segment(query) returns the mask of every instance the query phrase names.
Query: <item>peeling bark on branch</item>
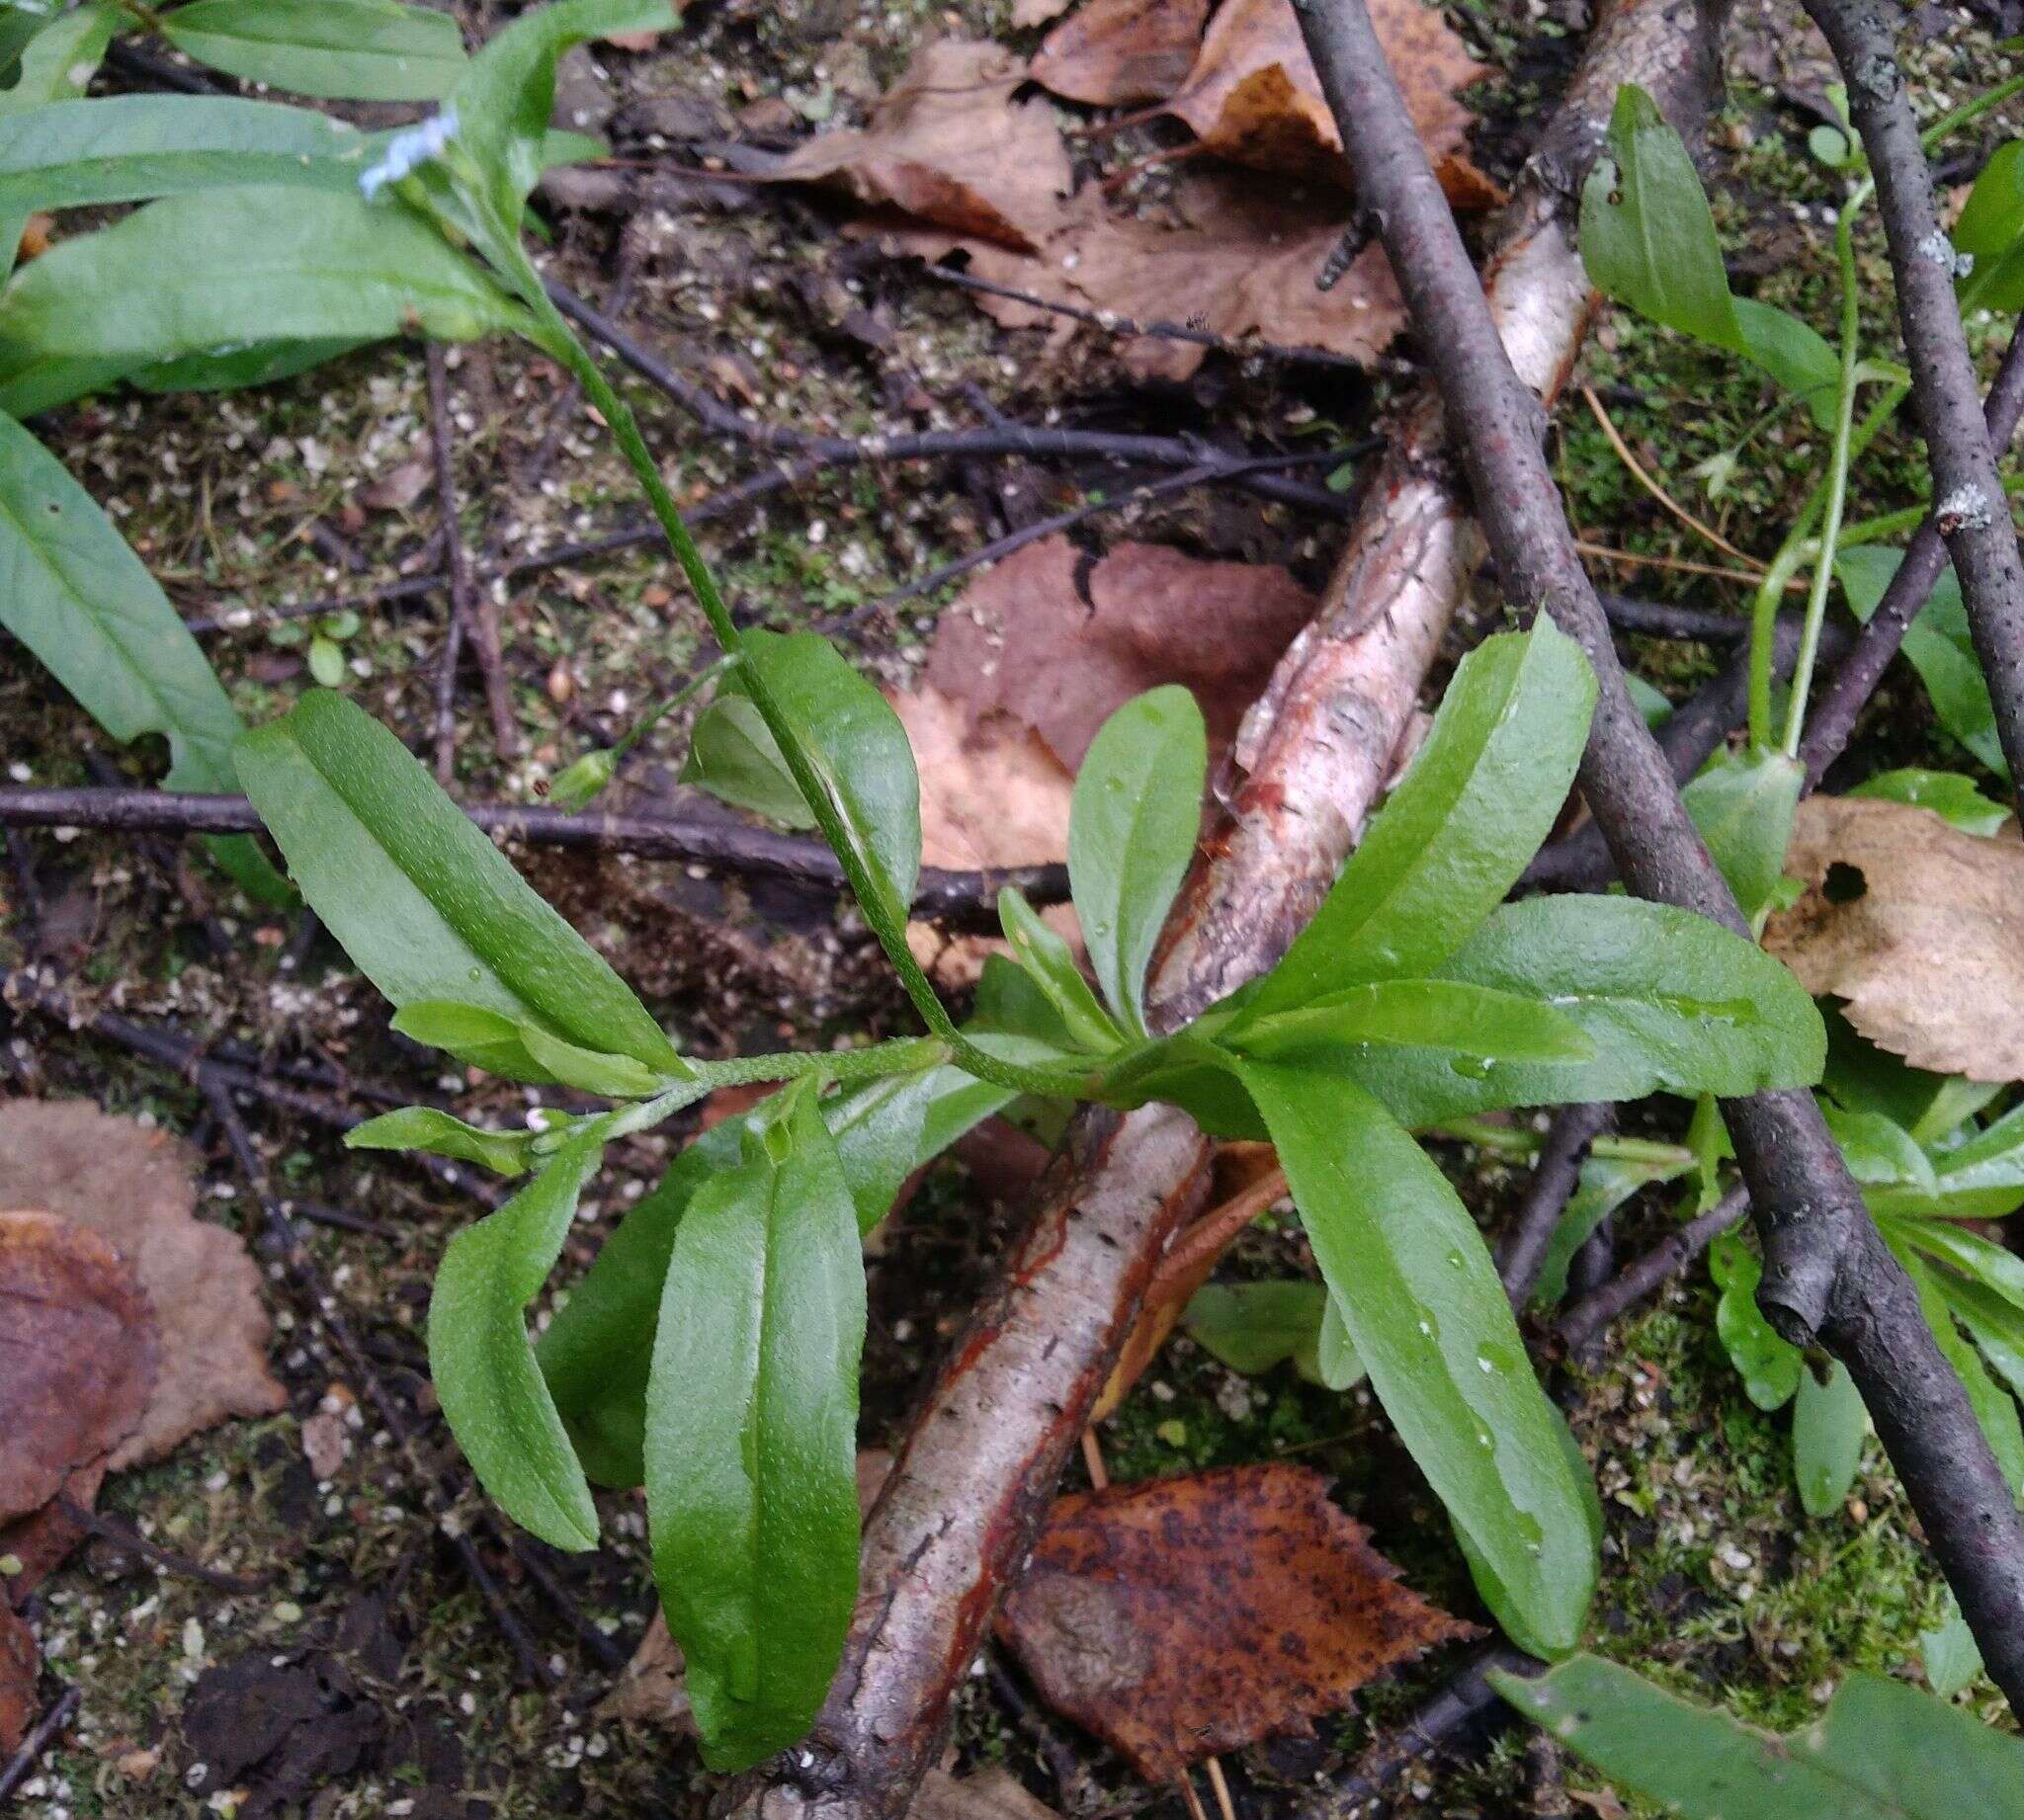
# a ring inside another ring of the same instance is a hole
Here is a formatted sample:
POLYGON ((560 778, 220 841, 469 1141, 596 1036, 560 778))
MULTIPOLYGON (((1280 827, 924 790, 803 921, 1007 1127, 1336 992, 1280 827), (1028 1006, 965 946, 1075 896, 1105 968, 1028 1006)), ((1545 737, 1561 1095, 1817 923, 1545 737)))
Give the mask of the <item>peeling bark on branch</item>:
MULTIPOLYGON (((1078 1117, 1068 1155, 1044 1184, 1032 1225, 931 1391, 866 1530, 861 1596, 841 1671, 809 1739, 733 1788, 732 1809, 747 1820, 867 1820, 903 1813, 946 1729, 948 1703, 971 1662, 1166 1248, 1199 1199, 1209 1144, 1182 1114, 1155 1106, 1125 1117, 1090 1110, 1078 1117)), ((1199 858, 1170 922, 1151 989, 1153 1023, 1168 1030, 1277 960, 1328 889, 1372 809, 1416 705, 1421 681, 1483 549, 1448 454, 1439 397, 1427 388, 1403 412, 1317 617, 1290 651, 1240 735, 1223 828, 1199 858)), ((1713 31, 1691 0, 1619 0, 1592 37, 1582 68, 1500 222, 1487 274, 1492 309, 1535 398, 1553 398, 1571 367, 1594 302, 1573 243, 1572 205, 1621 81, 1643 81, 1689 128, 1702 117, 1714 79, 1713 31)))
MULTIPOLYGON (((1374 209, 1412 320, 1419 326, 1506 590, 1516 603, 1537 604, 1584 645, 1599 682, 1596 713, 1579 780, 1627 884, 1644 896, 1693 910, 1746 936, 1747 927, 1687 815, 1663 756, 1630 699, 1601 606, 1582 565, 1541 446, 1536 400, 1511 370, 1449 209, 1415 135, 1361 0, 1311 0, 1299 17, 1365 203, 1374 209)), ((1724 1104, 1767 1256, 1759 1302, 1788 1338, 1822 1344, 1849 1367, 1976 1636, 1992 1679, 2024 1710, 2024 1528, 1957 1377, 1925 1323, 1915 1290, 1883 1243, 1810 1092, 1786 1089, 1724 1104)), ((1977 438, 1987 448, 1979 405, 1971 398, 1977 438)))

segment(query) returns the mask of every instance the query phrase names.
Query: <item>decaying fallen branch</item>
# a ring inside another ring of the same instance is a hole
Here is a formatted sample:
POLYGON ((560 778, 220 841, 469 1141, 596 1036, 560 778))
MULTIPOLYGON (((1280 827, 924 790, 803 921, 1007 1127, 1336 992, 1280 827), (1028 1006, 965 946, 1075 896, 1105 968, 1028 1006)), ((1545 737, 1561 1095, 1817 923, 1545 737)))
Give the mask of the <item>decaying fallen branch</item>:
MULTIPOLYGON (((767 876, 840 894, 845 883, 841 866, 823 842, 711 817, 589 811, 576 814, 550 805, 464 804, 468 818, 492 837, 531 845, 588 850, 703 865, 749 876, 767 876)), ((259 833, 264 825, 248 799, 238 795, 180 793, 134 788, 0 788, 0 828, 34 826, 112 829, 156 833, 259 833)), ((1017 885, 1037 905, 1063 902, 1069 896, 1065 866, 1045 865, 971 871, 922 868, 912 905, 915 915, 954 928, 997 929, 996 896, 1005 884, 1017 885)))
MULTIPOLYGON (((1705 914, 1741 934, 1748 929, 1687 815, 1664 758, 1630 699, 1601 607, 1582 566, 1544 454, 1538 400, 1512 366, 1451 214, 1379 45, 1363 0, 1332 0, 1301 9, 1300 21, 1366 207, 1371 207, 1440 388, 1504 587, 1515 602, 1537 603, 1583 645, 1599 679, 1598 706, 1579 778, 1584 796, 1634 891, 1705 914)), ((1822 1345, 1848 1366, 1981 1647, 1990 1676, 2024 1711, 2024 1529, 1957 1375, 1941 1355, 1910 1283, 1883 1243, 1810 1092, 1789 1089, 1724 1104, 1766 1252, 1760 1304, 1789 1339, 1822 1345)), ((1974 434, 1987 446, 1978 409, 1974 434)))
MULTIPOLYGON (((740 1785, 733 1802, 743 1815, 859 1820, 901 1813, 940 1744, 950 1698, 971 1663, 997 1601, 1019 1564, 1165 1249, 1203 1195, 1208 1143, 1177 1110, 1153 1106, 1127 1116, 1085 1111, 1059 1163, 1043 1182, 1033 1218, 931 1391, 866 1528, 860 1601, 840 1671, 810 1737, 740 1785)), ((1240 734, 1222 795, 1226 817, 1184 886, 1153 980, 1154 1022, 1167 1029, 1275 961, 1326 893, 1370 811, 1414 710, 1425 670, 1482 553, 1446 451, 1439 400, 1429 392, 1409 406, 1368 490, 1319 615, 1292 647, 1240 734)), ((1620 0, 1596 30, 1579 75, 1500 223, 1489 270, 1492 303, 1528 384, 1550 400, 1566 377, 1591 311, 1592 296, 1573 244, 1572 206, 1622 81, 1644 82, 1685 126, 1697 124, 1713 81, 1712 36, 1705 18, 1683 0, 1620 0)))

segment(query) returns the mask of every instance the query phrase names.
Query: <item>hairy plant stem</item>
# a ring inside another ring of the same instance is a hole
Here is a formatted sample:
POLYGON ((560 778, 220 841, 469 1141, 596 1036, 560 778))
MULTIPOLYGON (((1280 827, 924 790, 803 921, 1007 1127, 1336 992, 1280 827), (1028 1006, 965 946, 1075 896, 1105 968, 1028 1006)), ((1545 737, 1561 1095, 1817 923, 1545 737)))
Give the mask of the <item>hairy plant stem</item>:
POLYGON ((1840 368, 1833 440, 1824 508, 1824 523, 1813 555, 1812 581, 1801 643, 1790 694, 1784 751, 1789 758, 1798 754, 1845 508, 1858 372, 1860 334, 1859 289, 1853 239, 1853 222, 1872 186, 1865 182, 1842 206, 1837 223, 1836 249, 1842 287, 1840 368))
MULTIPOLYGON (((843 869, 867 920, 913 1006, 934 1035, 946 1042, 960 1065, 980 1079, 1020 1091, 1058 1097, 1064 1091, 1059 1075, 1000 1060, 976 1045, 960 1032, 905 941, 904 930, 879 911, 877 891, 839 811, 802 749, 797 732, 758 666, 742 665, 742 684, 771 731, 793 778, 843 869)), ((744 652, 743 640, 711 571, 686 525, 632 411, 554 304, 532 264, 516 245, 518 269, 506 275, 536 317, 537 345, 566 366, 605 420, 625 459, 632 468, 721 649, 734 658, 744 652)))

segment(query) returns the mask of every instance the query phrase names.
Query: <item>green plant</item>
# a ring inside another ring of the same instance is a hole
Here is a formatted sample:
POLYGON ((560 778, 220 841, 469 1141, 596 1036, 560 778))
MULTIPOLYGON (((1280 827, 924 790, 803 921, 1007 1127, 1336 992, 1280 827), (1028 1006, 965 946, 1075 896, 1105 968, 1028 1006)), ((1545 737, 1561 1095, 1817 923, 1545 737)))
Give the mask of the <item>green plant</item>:
POLYGON ((1461 665, 1420 754, 1284 961, 1177 1030, 1166 1028, 1149 964, 1200 831, 1206 745, 1200 712, 1184 690, 1155 690, 1119 709, 1093 743, 1075 785, 1068 869, 1095 980, 1016 893, 1000 905, 1014 958, 991 963, 967 1023, 943 1006, 904 939, 921 857, 914 757, 893 709, 824 637, 736 627, 629 409, 553 307, 522 243, 524 205, 546 158, 554 56, 582 37, 670 21, 640 0, 565 0, 520 19, 456 71, 435 120, 372 147, 298 151, 286 188, 273 158, 301 123, 261 103, 231 117, 163 100, 129 148, 92 161, 16 154, 17 197, 163 198, 36 263, 0 301, 0 401, 24 410, 114 380, 239 383, 388 333, 517 333, 576 375, 632 467, 724 654, 690 755, 695 780, 759 812, 821 831, 926 1033, 870 1047, 706 1061, 684 1055, 626 985, 476 831, 392 734, 339 695, 317 692, 234 746, 236 772, 315 912, 395 1007, 395 1028, 479 1069, 610 1103, 522 1132, 486 1131, 417 1107, 356 1128, 354 1145, 431 1149, 530 1180, 506 1204, 451 1241, 430 1317, 430 1360, 445 1414, 485 1487, 512 1517, 559 1548, 588 1547, 598 1532, 591 1483, 645 1486, 656 1572, 712 1765, 746 1766, 804 1731, 836 1666, 856 1588, 854 1423, 864 1296, 859 1246, 910 1170, 1012 1100, 1180 1105, 1212 1132, 1275 1141, 1326 1285, 1316 1365, 1339 1382, 1360 1367, 1449 1513, 1487 1606, 1524 1647, 1559 1656, 1578 1644, 1595 1576, 1599 1521, 1580 1459, 1535 1377, 1476 1223, 1412 1131, 1502 1109, 1666 1093, 1735 1095, 1816 1080, 1825 1054, 1819 1015, 1792 977, 1754 946, 1687 913, 1621 898, 1503 900, 1561 808, 1587 737, 1595 685, 1581 652, 1548 620, 1488 639, 1461 665), (621 1224, 535 1348, 525 1327, 607 1143, 657 1124, 720 1084, 781 1080, 785 1090, 699 1139, 621 1224), (224 284, 206 257, 228 222, 242 255, 224 284), (268 159, 255 186, 217 189, 241 155, 268 159))
POLYGON ((2024 1745, 1912 1689, 1875 1675, 1854 1675, 1837 1691, 1819 1722, 1783 1737, 1762 1732, 1664 1692, 1628 1670, 1583 1654, 1532 1682, 1497 1671, 1492 1678, 1507 1700, 1611 1779, 1690 1820, 1936 1820, 1942 1815, 2007 1820, 2024 1813, 2024 1745))

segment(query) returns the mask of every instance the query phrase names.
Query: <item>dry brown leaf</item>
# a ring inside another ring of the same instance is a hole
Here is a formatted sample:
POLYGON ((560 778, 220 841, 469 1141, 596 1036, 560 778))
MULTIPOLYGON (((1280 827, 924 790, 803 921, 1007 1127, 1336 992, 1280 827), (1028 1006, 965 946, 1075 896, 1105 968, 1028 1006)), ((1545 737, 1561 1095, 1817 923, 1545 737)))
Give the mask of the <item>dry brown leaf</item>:
MULTIPOLYGON (((83 1542, 90 1530, 53 1500, 33 1513, 0 1526, 0 1556, 13 1556, 21 1570, 0 1582, 8 1599, 19 1609, 31 1593, 83 1542)), ((103 1461, 75 1469, 61 1485, 61 1496, 84 1513, 92 1511, 106 1471, 103 1461)))
POLYGON ((103 1460, 134 1434, 156 1381, 161 1358, 160 1335, 146 1295, 127 1261, 106 1239, 43 1210, 0 1211, 0 1520, 27 1516, 52 1500, 75 1470, 103 1460))
MULTIPOLYGON (((1293 0, 1226 0, 1208 28, 1196 64, 1167 109, 1192 127, 1208 151, 1258 169, 1324 177, 1347 187, 1349 180, 1341 140, 1303 40, 1293 0)), ((1437 10, 1417 0, 1373 0, 1372 19, 1404 97, 1414 124, 1454 206, 1478 208, 1497 199, 1495 187, 1471 164, 1464 149, 1472 115, 1455 93, 1486 73, 1437 10)))
POLYGON ((1091 0, 1050 34, 1032 62, 1031 77, 1058 95, 1093 106, 1124 106, 1169 99, 1182 86, 1195 64, 1208 13, 1208 0, 1091 0))
POLYGON ((1841 998, 1850 1024, 1872 1041, 1922 1068, 1986 1081, 2024 1080, 2024 845, 1962 833, 1928 810, 1887 800, 1814 796, 1799 805, 1785 869, 1809 887, 1795 906, 1770 918, 1763 942, 1813 993, 1841 998))
MULTIPOLYGON (((890 698, 908 735, 920 774, 923 863, 958 870, 1057 863, 1065 858, 1072 778, 1035 734, 1002 718, 981 724, 968 705, 928 685, 890 698)), ((918 958, 948 987, 972 984, 994 943, 983 937, 947 938, 930 924, 910 923, 907 938, 918 958)), ((1080 938, 1070 910, 1057 906, 1044 913, 1052 926, 1071 940, 1080 938)))
POLYGON ((1176 682, 1190 688, 1204 711, 1213 751, 1225 747, 1287 647, 1314 611, 1314 598, 1281 567, 1198 559, 1168 546, 1127 541, 1115 547, 1089 569, 1086 598, 1077 576, 1085 559, 1065 537, 1056 535, 1019 549, 977 580, 940 617, 925 675, 929 684, 983 717, 999 713, 1037 732, 1065 770, 1076 769, 1101 724, 1122 704, 1148 688, 1176 682))
POLYGON ((1025 61, 996 43, 946 40, 923 47, 863 128, 845 128, 822 134, 797 149, 770 173, 778 179, 834 181, 864 204, 894 207, 913 219, 1021 250, 1034 250, 1057 229, 1073 177, 1058 128, 1045 101, 1015 102, 1012 93, 1026 78, 1025 61))
MULTIPOLYGON (((1058 303, 1107 312, 1126 321, 1177 322, 1232 342, 1318 349, 1365 364, 1377 359, 1403 327, 1403 305, 1381 246, 1366 246, 1334 289, 1321 292, 1314 282, 1342 235, 1341 200, 1231 169, 1197 169, 1178 182, 1171 202, 1151 216, 1112 215, 1088 189, 1065 209, 1064 224, 1036 255, 1024 255, 987 241, 920 230, 886 229, 881 237, 890 249, 936 260, 961 251, 972 276, 1058 303)), ((1200 342, 1138 336, 1124 342, 1122 363, 1137 379, 1182 381, 1198 371, 1209 351, 1200 342)), ((1005 328, 1049 327, 1072 333, 1073 323, 1035 305, 980 292, 972 301, 1005 328)))
POLYGON ((1023 1576, 1005 1603, 997 1627, 1050 1704, 1119 1747, 1148 1782, 1172 1782, 1196 1760, 1276 1734, 1311 1735, 1311 1717, 1343 1708, 1356 1690, 1438 1642, 1480 1634, 1400 1585, 1396 1568, 1368 1545, 1367 1530, 1328 1500, 1326 1478, 1304 1466, 1274 1461, 1062 1497, 1052 1509, 1023 1576))
POLYGON ((235 1232, 195 1218, 195 1156, 179 1139, 103 1113, 88 1102, 0 1102, 0 1205, 42 1207, 107 1239, 129 1261, 160 1325, 161 1367, 138 1428, 107 1461, 115 1469, 159 1459, 187 1438, 225 1419, 269 1415, 285 1405, 287 1394, 268 1368, 266 1352, 271 1323, 261 1298, 261 1273, 235 1232))
POLYGON ((1069 0, 1012 0, 1012 23, 1017 29, 1028 30, 1044 25, 1056 18, 1065 10, 1069 0))
POLYGON ((39 1646, 32 1628, 4 1601, 0 1601, 0 1755, 10 1754, 19 1746, 37 1715, 38 1706, 39 1646))
POLYGON ((1059 1820, 1054 1811, 1037 1798, 1002 1765, 992 1765, 961 1779, 939 1769, 930 1769, 923 1778, 910 1808, 910 1820, 1059 1820))

